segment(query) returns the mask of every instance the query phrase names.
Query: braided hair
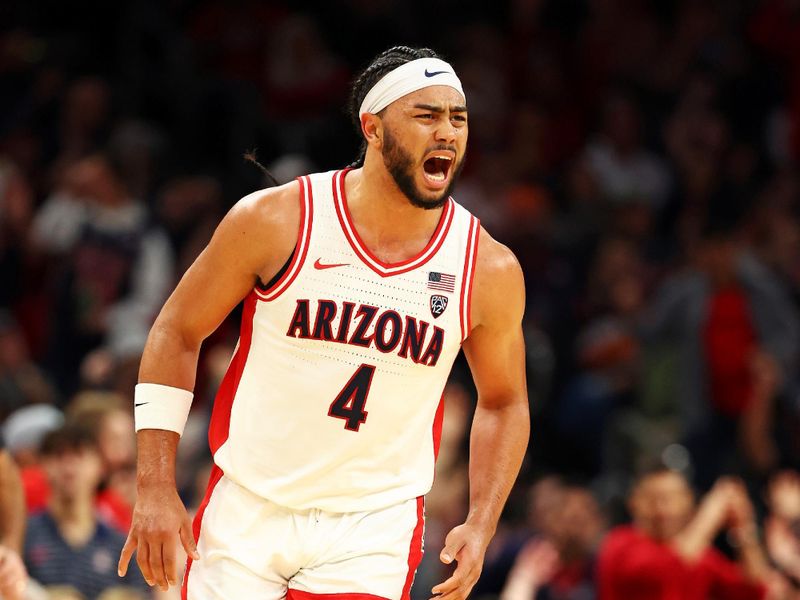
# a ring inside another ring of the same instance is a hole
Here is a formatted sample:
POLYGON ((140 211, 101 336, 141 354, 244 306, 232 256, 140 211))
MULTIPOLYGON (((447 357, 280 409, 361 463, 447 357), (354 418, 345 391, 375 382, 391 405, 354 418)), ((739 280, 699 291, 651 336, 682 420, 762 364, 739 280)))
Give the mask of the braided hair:
MULTIPOLYGON (((361 135, 361 123, 359 113, 360 106, 367 94, 374 85, 389 72, 408 62, 423 58, 441 58, 436 52, 428 48, 413 48, 406 46, 396 46, 386 50, 373 59, 371 63, 364 69, 354 81, 348 104, 348 111, 352 122, 359 136, 361 135)), ((358 157, 349 167, 357 168, 363 166, 367 148, 367 142, 363 139, 358 157)))

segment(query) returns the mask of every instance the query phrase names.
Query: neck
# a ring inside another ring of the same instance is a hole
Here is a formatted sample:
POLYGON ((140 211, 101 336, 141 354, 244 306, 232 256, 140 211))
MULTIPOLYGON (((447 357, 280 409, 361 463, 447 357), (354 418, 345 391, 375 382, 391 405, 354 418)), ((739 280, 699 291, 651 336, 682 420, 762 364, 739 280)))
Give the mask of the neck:
POLYGON ((82 546, 91 538, 96 526, 92 497, 71 497, 59 496, 54 494, 48 504, 49 511, 56 522, 59 530, 66 542, 72 546, 82 546))
POLYGON ((407 242, 422 237, 426 244, 435 229, 441 216, 442 208, 427 210, 412 205, 407 197, 398 187, 392 176, 387 170, 380 155, 368 151, 363 168, 349 172, 345 180, 346 196, 349 210, 361 236, 368 244, 370 240, 377 245, 407 242))

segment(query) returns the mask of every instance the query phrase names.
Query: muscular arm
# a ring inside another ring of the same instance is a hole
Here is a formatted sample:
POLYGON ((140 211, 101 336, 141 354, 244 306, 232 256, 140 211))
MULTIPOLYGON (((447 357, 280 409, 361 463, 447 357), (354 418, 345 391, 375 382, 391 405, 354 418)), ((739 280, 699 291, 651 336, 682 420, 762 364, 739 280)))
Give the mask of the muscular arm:
MULTIPOLYGON (((298 183, 253 194, 240 201, 223 219, 209 244, 187 271, 157 317, 148 337, 139 372, 139 383, 155 383, 191 391, 194 387, 198 356, 202 342, 252 289, 259 277, 268 280, 290 255, 295 243, 299 224, 298 183)), ((137 560, 148 583, 166 588, 174 582, 174 539, 177 532, 190 555, 194 549, 187 516, 175 489, 175 459, 179 435, 172 431, 146 429, 138 432, 137 484, 138 496, 131 530, 120 560, 120 575, 124 574, 133 551, 138 548, 137 560), (164 506, 173 508, 172 519, 164 517, 164 506)))
POLYGON ((527 445, 530 427, 524 363, 524 345, 521 325, 524 306, 524 285, 521 271, 513 254, 482 231, 473 290, 472 318, 474 326, 463 347, 478 391, 478 402, 471 430, 469 475, 470 483, 470 506, 466 522, 449 533, 441 558, 446 564, 456 559, 460 564, 451 578, 432 590, 447 599, 466 597, 479 576, 486 547, 494 533, 503 507, 518 473, 527 445))

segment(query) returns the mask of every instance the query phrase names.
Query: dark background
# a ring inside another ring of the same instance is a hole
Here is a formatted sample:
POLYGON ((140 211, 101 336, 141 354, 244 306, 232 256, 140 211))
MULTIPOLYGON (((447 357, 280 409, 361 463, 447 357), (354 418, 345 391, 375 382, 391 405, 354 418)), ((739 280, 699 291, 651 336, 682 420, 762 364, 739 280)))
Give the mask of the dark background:
MULTIPOLYGON (((395 44, 432 47, 454 64, 467 92, 470 124, 469 158, 454 197, 479 216, 490 234, 513 248, 523 267, 528 295, 525 321, 532 416, 532 445, 504 521, 512 530, 526 520, 528 484, 552 472, 588 488, 612 522, 624 518, 624 492, 637 469, 659 460, 686 472, 701 491, 723 473, 745 476, 756 500, 771 473, 799 465, 798 368, 800 273, 800 3, 795 0, 556 0, 399 2, 392 0, 352 0, 343 2, 3 2, 0 14, 0 420, 23 405, 46 402, 63 409, 79 391, 102 390, 130 399, 143 338, 163 299, 208 239, 220 217, 239 198, 265 185, 259 170, 241 157, 249 149, 283 181, 305 172, 341 168, 354 160, 359 141, 345 108, 351 80, 375 54, 395 44), (109 181, 122 184, 129 197, 119 224, 107 199, 109 181), (112 317, 122 303, 137 316, 121 324, 112 317), (99 152, 112 167, 85 167, 99 152)), ((237 313, 203 347, 195 416, 202 423, 237 334, 237 313)), ((200 433, 189 471, 205 462, 200 433)), ((458 395, 468 379, 459 363, 453 379, 458 395)), ((199 501, 186 474, 186 501, 199 501)))

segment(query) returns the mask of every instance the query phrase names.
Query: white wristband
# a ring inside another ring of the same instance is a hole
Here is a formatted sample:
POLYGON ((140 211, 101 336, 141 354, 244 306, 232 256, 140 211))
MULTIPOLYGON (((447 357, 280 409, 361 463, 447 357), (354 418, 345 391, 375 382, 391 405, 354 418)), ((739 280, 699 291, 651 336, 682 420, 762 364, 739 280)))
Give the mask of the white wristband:
POLYGON ((164 385, 151 383, 140 383, 135 386, 134 405, 135 428, 137 432, 143 429, 157 429, 177 432, 181 437, 187 420, 193 397, 193 393, 182 389, 164 385))

